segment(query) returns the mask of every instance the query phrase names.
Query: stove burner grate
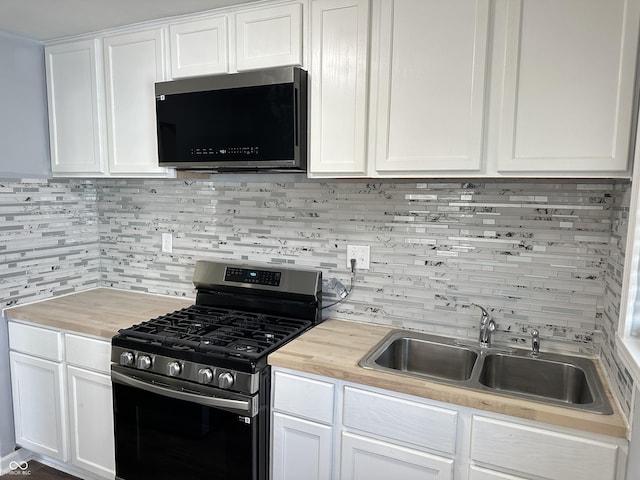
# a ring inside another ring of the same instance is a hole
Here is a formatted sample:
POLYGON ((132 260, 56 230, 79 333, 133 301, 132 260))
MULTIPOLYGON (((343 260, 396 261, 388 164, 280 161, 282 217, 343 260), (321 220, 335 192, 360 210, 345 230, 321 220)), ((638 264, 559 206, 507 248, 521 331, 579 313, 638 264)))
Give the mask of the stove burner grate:
POLYGON ((305 320, 257 313, 223 309, 198 305, 193 305, 119 331, 122 336, 161 345, 183 351, 191 351, 257 358, 278 347, 310 326, 312 322, 305 320))

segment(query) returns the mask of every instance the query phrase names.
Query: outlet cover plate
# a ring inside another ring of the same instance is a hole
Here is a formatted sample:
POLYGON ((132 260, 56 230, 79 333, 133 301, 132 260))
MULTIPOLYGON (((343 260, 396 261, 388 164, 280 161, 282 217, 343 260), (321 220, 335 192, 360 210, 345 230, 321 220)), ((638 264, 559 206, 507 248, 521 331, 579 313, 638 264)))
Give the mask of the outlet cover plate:
POLYGON ((347 245, 347 253, 346 266, 350 271, 351 267, 350 259, 355 258, 356 260, 356 270, 369 270, 370 266, 370 247, 367 245, 347 245))

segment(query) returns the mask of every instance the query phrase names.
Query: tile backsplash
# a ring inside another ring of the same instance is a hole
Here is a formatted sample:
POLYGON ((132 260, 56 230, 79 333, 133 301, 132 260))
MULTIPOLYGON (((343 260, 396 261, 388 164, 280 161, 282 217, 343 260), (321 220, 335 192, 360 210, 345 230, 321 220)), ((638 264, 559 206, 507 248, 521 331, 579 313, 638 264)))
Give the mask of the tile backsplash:
POLYGON ((422 181, 310 180, 302 175, 226 175, 207 180, 102 179, 5 182, 0 193, 3 223, 0 228, 1 284, 5 305, 100 285, 170 295, 194 296, 191 280, 195 260, 219 258, 307 266, 323 270, 325 304, 337 299, 328 282, 334 277, 348 287, 350 279, 346 255, 346 245, 370 245, 371 270, 356 270, 353 293, 344 302, 325 310, 325 317, 371 322, 475 339, 480 311, 470 304, 481 304, 491 311, 497 323, 495 342, 528 345, 531 328, 540 329, 543 349, 600 355, 627 413, 633 384, 616 357, 612 339, 616 329, 630 184, 626 182, 488 181, 422 181), (173 253, 161 252, 161 233, 173 234, 173 253))
POLYGON ((97 286, 100 280, 99 257, 98 213, 95 184, 89 181, 51 182, 42 179, 17 181, 0 179, 0 308, 81 290, 97 286))

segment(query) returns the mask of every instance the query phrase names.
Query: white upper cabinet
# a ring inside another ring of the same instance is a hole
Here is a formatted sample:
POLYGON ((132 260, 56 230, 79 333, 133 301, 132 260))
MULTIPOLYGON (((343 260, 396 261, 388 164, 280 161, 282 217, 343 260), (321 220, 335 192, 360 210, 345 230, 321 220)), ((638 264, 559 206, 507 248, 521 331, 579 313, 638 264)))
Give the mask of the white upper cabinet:
POLYGON ((489 16, 489 0, 387 0, 375 2, 373 23, 380 26, 375 33, 372 60, 377 67, 373 77, 371 94, 373 155, 375 159, 375 170, 382 175, 410 175, 418 173, 456 171, 481 172, 483 145, 483 132, 489 16))
POLYGON ((367 172, 366 156, 368 60, 369 0, 313 0, 311 4, 311 35, 310 116, 310 176, 365 176, 367 172))
POLYGON ((362 65, 354 61, 358 35, 363 34, 348 3, 359 4, 362 13, 367 2, 343 1, 340 21, 352 28, 339 30, 339 20, 329 16, 331 2, 312 2, 311 37, 311 176, 347 177, 356 176, 381 177, 630 177, 629 159, 640 10, 640 0, 422 0, 371 0, 369 65, 362 65), (367 87, 353 80, 359 72, 368 70, 368 106, 353 108, 359 96, 367 87), (328 59, 327 49, 344 60, 338 69, 328 59), (367 122, 368 137, 358 134, 362 111, 367 122), (347 54, 342 44, 352 46, 347 54))
POLYGON ((109 167, 111 172, 121 174, 151 173, 164 174, 167 170, 157 166, 158 161, 155 110, 155 82, 164 80, 164 58, 162 29, 144 31, 104 38, 104 47, 106 83, 108 150, 109 167))
POLYGON ((170 39, 171 71, 172 78, 223 73, 229 72, 228 47, 228 21, 227 16, 217 16, 211 18, 169 25, 170 39))
POLYGON ((104 173, 104 131, 102 87, 102 70, 99 61, 100 44, 98 40, 84 40, 61 45, 49 46, 45 48, 51 158, 53 174, 63 175, 76 173, 90 175, 104 173))
POLYGON ((158 29, 115 36, 50 45, 45 48, 52 170, 54 176, 83 177, 126 176, 171 176, 173 171, 158 167, 156 132, 154 82, 164 79, 163 29, 158 29))
POLYGON ((501 78, 496 78, 498 88, 494 95, 498 112, 497 131, 490 134, 490 158, 497 158, 497 170, 502 174, 526 175, 541 172, 562 174, 627 176, 629 172, 629 153, 635 68, 637 54, 639 5, 638 0, 510 0, 498 4, 495 59, 501 78))
POLYGON ((299 2, 291 4, 269 7, 256 10, 241 11, 235 14, 235 29, 237 70, 241 71, 279 66, 296 65, 302 64, 302 6, 299 2))

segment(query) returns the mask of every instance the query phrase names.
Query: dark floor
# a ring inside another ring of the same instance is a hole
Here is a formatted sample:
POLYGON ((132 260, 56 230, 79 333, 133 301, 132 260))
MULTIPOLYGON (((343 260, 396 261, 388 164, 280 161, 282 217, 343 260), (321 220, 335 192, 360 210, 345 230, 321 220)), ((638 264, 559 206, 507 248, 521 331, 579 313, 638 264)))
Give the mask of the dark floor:
POLYGON ((32 480, 79 480, 78 478, 59 471, 35 461, 31 460, 19 466, 5 475, 0 476, 0 479, 15 480, 19 479, 32 480), (26 467, 24 470, 21 468, 26 467))

